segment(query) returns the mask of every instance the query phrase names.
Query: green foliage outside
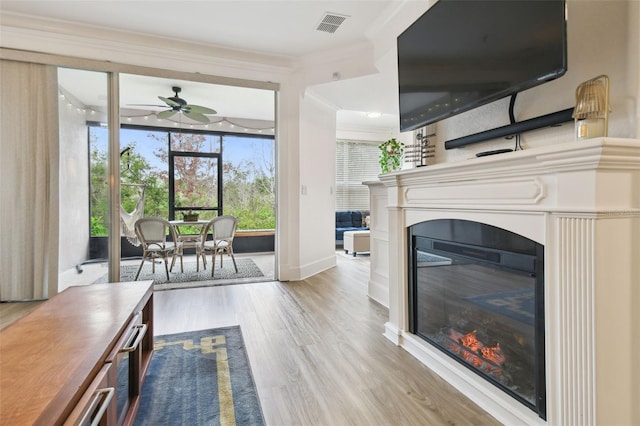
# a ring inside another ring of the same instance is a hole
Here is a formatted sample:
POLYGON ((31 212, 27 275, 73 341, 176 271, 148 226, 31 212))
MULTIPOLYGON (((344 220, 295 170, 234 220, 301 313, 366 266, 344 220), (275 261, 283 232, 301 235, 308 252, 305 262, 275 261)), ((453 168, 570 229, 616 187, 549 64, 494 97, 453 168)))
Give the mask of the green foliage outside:
POLYGON ((91 217, 91 236, 107 235, 108 225, 108 175, 106 153, 102 153, 95 149, 92 149, 90 155, 90 195, 91 217))
POLYGON ((275 229, 275 179, 273 173, 269 177, 251 161, 243 161, 238 164, 223 163, 224 187, 224 214, 231 215, 238 218, 238 229, 275 229))
MULTIPOLYGON (((146 184, 145 195, 144 216, 168 217, 168 188, 166 176, 151 169, 143 157, 135 153, 126 158, 121 159, 121 171, 125 171, 122 177, 123 182, 146 184)), ((108 187, 107 154, 94 148, 91 153, 91 236, 106 236, 108 232, 108 187)), ((124 209, 129 212, 133 211, 140 197, 139 188, 122 185, 121 190, 121 202, 124 209)))
MULTIPOLYGON (((263 159, 267 165, 268 175, 251 160, 243 160, 238 165, 223 161, 223 186, 224 214, 236 216, 239 220, 238 229, 275 229, 275 170, 270 159, 263 159)), ((176 158, 174 175, 176 180, 176 207, 217 207, 217 188, 215 180, 210 177, 216 175, 215 164, 210 158, 189 157, 176 158)), ((153 168, 145 158, 136 151, 134 145, 130 151, 122 156, 120 166, 122 183, 146 184, 144 216, 168 218, 169 214, 168 166, 163 170, 153 168)), ((108 229, 108 186, 107 153, 99 150, 92 143, 90 160, 91 178, 91 236, 106 236, 108 229)), ((204 143, 204 137, 196 134, 183 134, 178 137, 174 136, 172 142, 174 150, 198 152, 204 143)), ((125 185, 121 185, 121 204, 127 212, 133 211, 139 198, 139 188, 125 185)), ((166 164, 169 159, 167 149, 159 149, 153 154, 166 164)), ((201 218, 207 219, 216 213, 202 211, 201 218)))

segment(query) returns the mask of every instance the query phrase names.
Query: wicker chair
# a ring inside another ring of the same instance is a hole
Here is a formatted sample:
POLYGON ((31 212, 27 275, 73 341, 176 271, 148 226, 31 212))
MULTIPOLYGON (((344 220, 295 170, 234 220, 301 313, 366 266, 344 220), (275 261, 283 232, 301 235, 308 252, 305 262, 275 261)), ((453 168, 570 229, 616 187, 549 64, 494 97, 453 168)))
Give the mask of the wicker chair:
POLYGON ((171 235, 173 241, 177 241, 175 230, 171 224, 166 220, 159 218, 141 218, 135 222, 135 231, 137 236, 143 247, 143 258, 134 280, 137 280, 144 264, 145 260, 151 260, 152 264, 152 270, 155 274, 155 259, 163 259, 164 261, 167 279, 169 282, 169 276, 168 257, 172 255, 172 264, 175 259, 175 255, 177 248, 174 242, 167 241, 167 233, 171 235))
POLYGON ((238 272, 233 250, 233 241, 237 226, 237 218, 232 216, 220 216, 211 220, 206 226, 203 232, 202 244, 198 255, 205 254, 211 251, 212 269, 212 277, 214 277, 216 255, 220 254, 220 265, 222 268, 222 259, 224 254, 231 256, 236 273, 238 272), (212 240, 207 240, 208 233, 212 234, 212 240))

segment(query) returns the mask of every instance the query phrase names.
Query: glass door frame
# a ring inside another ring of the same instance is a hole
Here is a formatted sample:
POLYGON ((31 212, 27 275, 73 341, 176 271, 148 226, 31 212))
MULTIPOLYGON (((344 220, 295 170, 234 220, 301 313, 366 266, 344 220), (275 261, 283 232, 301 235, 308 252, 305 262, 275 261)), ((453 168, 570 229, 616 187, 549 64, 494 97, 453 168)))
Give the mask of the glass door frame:
POLYGON ((108 244, 108 282, 120 282, 120 257, 121 249, 120 216, 120 128, 120 90, 119 73, 107 71, 108 89, 108 119, 109 141, 108 146, 109 196, 108 200, 110 221, 109 221, 108 244))

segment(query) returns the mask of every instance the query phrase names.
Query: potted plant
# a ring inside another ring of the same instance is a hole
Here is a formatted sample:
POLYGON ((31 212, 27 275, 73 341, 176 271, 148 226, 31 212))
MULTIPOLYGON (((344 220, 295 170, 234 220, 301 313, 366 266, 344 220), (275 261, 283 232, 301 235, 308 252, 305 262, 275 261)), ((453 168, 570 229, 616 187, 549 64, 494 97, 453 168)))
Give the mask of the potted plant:
POLYGON ((404 143, 403 143, 393 138, 384 142, 378 146, 380 152, 379 159, 379 163, 381 167, 381 173, 386 173, 401 169, 401 163, 404 152, 404 143))
POLYGON ((198 221, 199 217, 199 213, 189 210, 189 211, 182 214, 184 222, 193 222, 198 221))

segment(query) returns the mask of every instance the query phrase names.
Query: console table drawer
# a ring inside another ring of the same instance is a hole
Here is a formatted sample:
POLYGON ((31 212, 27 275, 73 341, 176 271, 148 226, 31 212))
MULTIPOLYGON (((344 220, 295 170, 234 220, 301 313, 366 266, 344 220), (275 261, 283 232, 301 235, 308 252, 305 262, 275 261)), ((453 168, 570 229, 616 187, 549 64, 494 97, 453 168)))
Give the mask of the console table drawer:
POLYGON ((115 375, 111 373, 113 365, 109 363, 104 365, 100 371, 65 422, 64 426, 71 426, 95 424, 96 421, 102 426, 109 426, 117 424, 116 420, 115 399, 116 383, 114 383, 115 375))
POLYGON ((147 331, 147 324, 142 323, 142 316, 139 312, 129 324, 112 351, 105 361, 110 364, 115 371, 116 379, 116 391, 115 396, 117 411, 117 424, 131 423, 131 421, 125 422, 127 414, 130 413, 130 408, 133 407, 140 394, 143 370, 141 367, 142 357, 142 342, 146 335, 147 331))

